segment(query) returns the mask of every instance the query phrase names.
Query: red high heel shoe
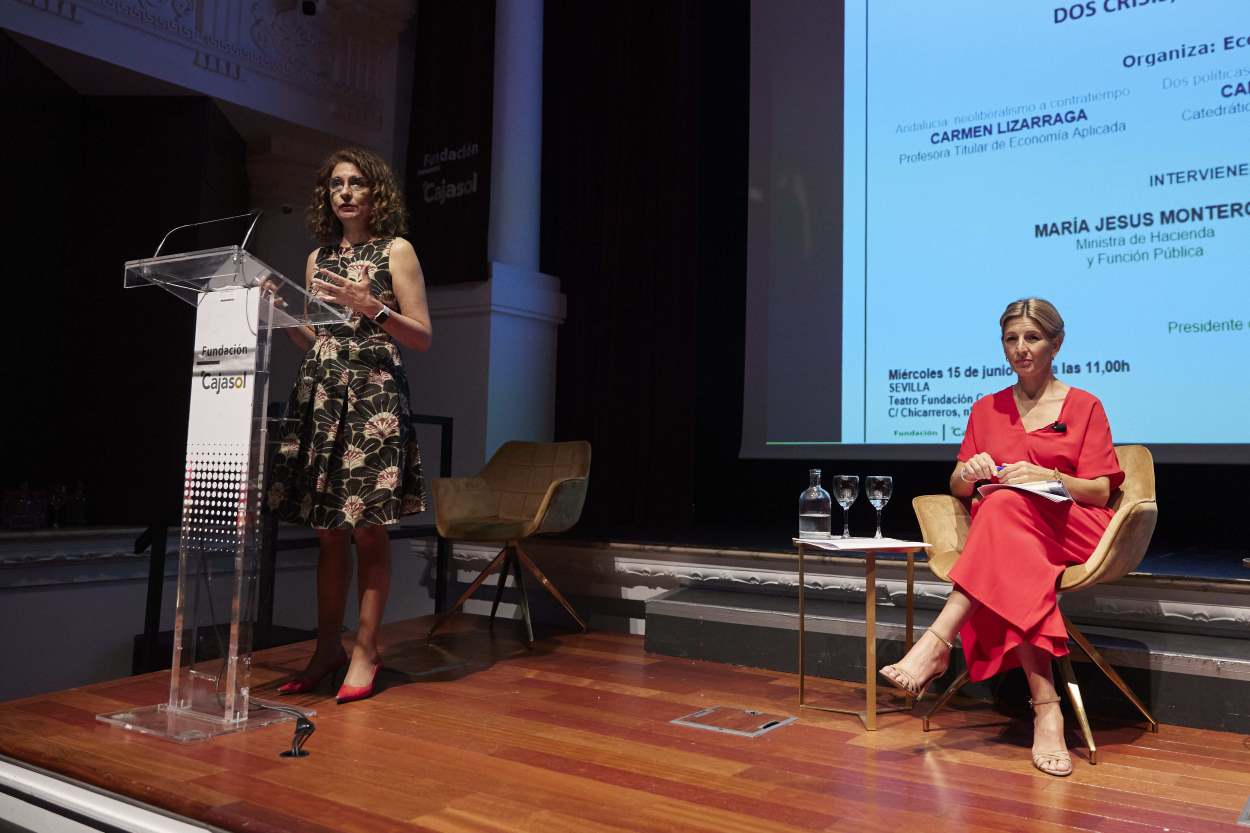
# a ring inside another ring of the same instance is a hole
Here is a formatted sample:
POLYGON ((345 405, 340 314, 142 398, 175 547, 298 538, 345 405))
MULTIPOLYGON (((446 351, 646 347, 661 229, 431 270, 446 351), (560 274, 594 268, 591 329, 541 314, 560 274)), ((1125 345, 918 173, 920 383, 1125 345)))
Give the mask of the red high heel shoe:
POLYGON ((278 687, 277 694, 284 695, 301 694, 314 690, 328 676, 332 675, 342 669, 348 664, 347 656, 342 656, 330 667, 321 673, 314 676, 297 678, 278 687))
POLYGON ((381 667, 380 663, 374 666, 373 673, 368 683, 360 686, 349 686, 344 683, 340 688, 336 696, 338 705, 370 698, 374 693, 374 687, 378 673, 381 667))

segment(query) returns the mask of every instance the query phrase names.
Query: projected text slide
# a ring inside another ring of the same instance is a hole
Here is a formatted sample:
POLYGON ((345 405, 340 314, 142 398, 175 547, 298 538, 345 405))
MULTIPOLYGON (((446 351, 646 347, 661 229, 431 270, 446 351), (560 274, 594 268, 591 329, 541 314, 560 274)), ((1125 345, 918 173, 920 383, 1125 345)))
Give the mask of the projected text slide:
POLYGON ((959 0, 928 4, 847 0, 842 413, 843 443, 958 443, 972 402, 1015 381, 998 345, 998 316, 1009 300, 1032 295, 1053 300, 1067 321, 1068 335, 1054 367, 1060 378, 1103 399, 1118 442, 1245 444, 1250 392, 1250 4, 1243 0, 1101 0, 1074 3, 959 0))

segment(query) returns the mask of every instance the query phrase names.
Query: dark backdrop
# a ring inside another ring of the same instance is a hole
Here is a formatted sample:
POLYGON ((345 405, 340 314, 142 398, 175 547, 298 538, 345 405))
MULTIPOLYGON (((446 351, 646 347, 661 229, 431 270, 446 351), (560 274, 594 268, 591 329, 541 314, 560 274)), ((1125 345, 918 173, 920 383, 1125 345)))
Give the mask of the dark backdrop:
MULTIPOLYGON (((146 525, 161 517, 176 519, 185 446, 194 309, 158 288, 123 289, 123 262, 152 255, 164 232, 178 224, 245 211, 248 206, 244 143, 209 99, 197 97, 91 97, 78 95, 0 32, 0 58, 7 119, 22 129, 7 131, 3 226, 10 231, 5 336, 11 367, 5 413, 3 487, 10 494, 24 484, 41 491, 60 485, 85 494, 87 523, 146 525)), ((216 241, 188 241, 187 249, 216 241)))
POLYGON ((495 0, 456 0, 456 2, 420 2, 414 24, 416 39, 410 131, 404 180, 413 242, 421 256, 427 285, 442 285, 489 279, 488 244, 493 101, 495 0))
MULTIPOLYGON (((747 0, 611 3, 548 0, 545 6, 542 270, 558 277, 568 298, 568 317, 559 335, 556 436, 590 440, 594 453, 589 501, 574 535, 731 545, 785 547, 796 526, 797 500, 812 465, 831 473, 888 474, 895 478, 896 495, 884 514, 887 534, 918 535, 909 500, 915 495, 943 491, 952 463, 740 460, 746 264, 749 12, 747 0)), ((1244 466, 1159 465, 1160 520, 1154 548, 1194 546, 1244 551, 1230 521, 1244 510, 1244 466)), ((871 531, 874 513, 862 499, 851 511, 855 531, 871 531)))

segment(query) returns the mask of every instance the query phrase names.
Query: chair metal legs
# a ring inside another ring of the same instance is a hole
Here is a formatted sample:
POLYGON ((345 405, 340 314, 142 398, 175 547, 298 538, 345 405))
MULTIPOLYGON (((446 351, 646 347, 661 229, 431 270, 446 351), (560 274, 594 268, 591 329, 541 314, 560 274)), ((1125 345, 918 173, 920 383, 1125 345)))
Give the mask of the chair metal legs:
POLYGON ((588 631, 588 627, 564 596, 560 592, 550 581, 536 564, 520 546, 518 541, 513 543, 517 556, 530 572, 538 579, 540 583, 562 606, 577 623, 583 632, 588 631))
POLYGON ((496 582, 496 590, 489 617, 492 629, 499 604, 500 604, 507 581, 507 577, 513 566, 515 559, 510 549, 505 548, 505 559, 496 582))
POLYGON ((508 576, 511 571, 519 596, 519 605, 523 620, 528 644, 534 641, 533 631, 522 564, 575 620, 583 632, 589 629, 567 600, 519 545, 519 541, 510 541, 474 580, 451 607, 437 615, 427 635, 428 641, 451 614, 459 610, 494 571, 499 570, 495 595, 490 614, 490 621, 492 627, 508 576))
POLYGON ((969 680, 969 672, 965 668, 953 682, 940 696, 932 708, 923 716, 923 731, 928 732, 930 729, 930 720, 932 716, 944 706, 969 680))
POLYGON ((1070 657, 1066 655, 1058 659, 1058 664, 1080 729, 1088 749, 1090 764, 1097 764, 1097 749, 1083 704, 1083 700, 1071 662, 1070 657))
POLYGON ((1148 722, 1152 733, 1158 733, 1158 724, 1146 707, 1108 662, 1100 654, 1078 628, 1064 614, 1063 619, 1070 636, 1090 659, 1129 700, 1139 711, 1148 722))
MULTIPOLYGON (((485 581, 487 577, 503 563, 510 550, 510 546, 505 546, 487 566, 481 572, 451 607, 437 615, 427 635, 427 642, 443 623, 464 604, 485 581)), ((492 608, 492 618, 494 614, 494 608, 492 608)), ((498 601, 498 593, 497 592, 496 605, 498 601)))
MULTIPOLYGON (((1142 702, 1084 635, 1065 615, 1063 619, 1071 638, 1090 659, 1133 704, 1148 722, 1151 732, 1158 733, 1158 724, 1142 702)), ((1098 755, 1080 690, 1069 656, 1062 656, 1057 661, 1063 683, 1077 719, 1080 730, 1089 751, 1090 764, 1096 764, 1098 755)), ((930 720, 968 680, 968 673, 965 669, 923 717, 923 731, 930 731, 930 720)))

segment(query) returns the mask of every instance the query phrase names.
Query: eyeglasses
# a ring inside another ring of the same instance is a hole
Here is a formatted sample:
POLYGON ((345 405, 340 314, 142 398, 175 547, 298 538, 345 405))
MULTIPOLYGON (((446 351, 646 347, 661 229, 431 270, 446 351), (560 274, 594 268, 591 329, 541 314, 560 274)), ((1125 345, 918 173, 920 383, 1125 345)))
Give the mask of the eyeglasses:
POLYGON ((328 181, 327 185, 328 189, 331 193, 336 193, 345 189, 350 189, 353 193, 358 193, 369 190, 371 186, 363 177, 352 177, 346 183, 341 179, 336 177, 328 181))

